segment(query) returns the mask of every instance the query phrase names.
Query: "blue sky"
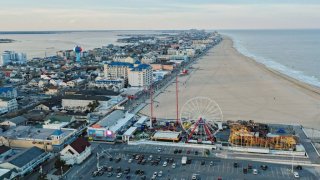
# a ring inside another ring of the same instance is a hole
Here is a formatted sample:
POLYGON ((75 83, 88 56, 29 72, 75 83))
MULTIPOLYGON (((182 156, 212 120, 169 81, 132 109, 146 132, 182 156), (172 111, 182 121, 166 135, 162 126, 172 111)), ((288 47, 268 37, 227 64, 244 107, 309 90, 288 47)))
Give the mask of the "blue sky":
POLYGON ((281 29, 312 28, 320 28, 320 0, 308 0, 304 1, 300 0, 0 0, 0 31, 13 30, 78 30, 139 29, 187 29, 191 28, 212 29, 281 29))

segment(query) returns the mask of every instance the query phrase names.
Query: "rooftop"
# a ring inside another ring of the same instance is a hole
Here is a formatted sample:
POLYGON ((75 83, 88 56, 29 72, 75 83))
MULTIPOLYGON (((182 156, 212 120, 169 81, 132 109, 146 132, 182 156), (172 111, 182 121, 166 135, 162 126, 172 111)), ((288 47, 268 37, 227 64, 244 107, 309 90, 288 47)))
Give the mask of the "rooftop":
MULTIPOLYGON (((17 126, 6 131, 0 133, 0 136, 6 137, 12 139, 19 139, 38 140, 49 140, 51 139, 51 135, 55 135, 57 133, 55 129, 51 129, 37 128, 29 126, 17 126)), ((74 133, 74 130, 64 129, 59 130, 61 131, 67 136, 70 134, 74 133)))
POLYGON ((110 63, 106 63, 110 66, 126 66, 130 68, 133 68, 133 64, 132 63, 124 62, 112 62, 110 63))
POLYGON ((1 146, 0 147, 0 154, 2 154, 10 150, 11 150, 11 148, 3 145, 1 146))
POLYGON ((91 146, 91 145, 88 141, 83 138, 77 138, 75 141, 70 144, 71 147, 79 153, 79 154, 83 152, 86 148, 87 147, 91 146))
POLYGON ((16 88, 10 87, 0 87, 0 93, 11 91, 15 89, 16 88))
POLYGON ((151 69, 152 67, 150 65, 146 64, 139 64, 138 66, 131 69, 131 71, 141 71, 147 69, 151 69))
POLYGON ((68 99, 83 100, 93 100, 102 101, 106 101, 110 100, 110 98, 102 96, 86 95, 66 95, 61 98, 63 99, 68 99))
MULTIPOLYGON (((107 116, 98 122, 96 125, 107 128, 112 131, 115 132, 117 131, 129 121, 134 117, 134 114, 128 113, 122 110, 115 110, 107 116)), ((98 127, 94 125, 93 125, 93 127, 98 127)))
POLYGON ((37 147, 33 147, 24 151, 16 156, 12 156, 14 157, 8 159, 7 162, 8 162, 20 168, 26 165, 31 161, 35 160, 38 157, 44 153, 45 153, 44 150, 41 149, 37 147))

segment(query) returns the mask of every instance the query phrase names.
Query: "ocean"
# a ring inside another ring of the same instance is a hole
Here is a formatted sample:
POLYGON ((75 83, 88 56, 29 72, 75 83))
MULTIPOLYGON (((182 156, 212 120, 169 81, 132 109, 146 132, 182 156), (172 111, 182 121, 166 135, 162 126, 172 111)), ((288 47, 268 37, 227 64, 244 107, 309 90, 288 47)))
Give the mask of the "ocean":
POLYGON ((318 87, 320 87, 320 30, 224 30, 219 32, 232 38, 234 42, 234 47, 241 53, 265 65, 270 68, 296 79, 318 87))
MULTIPOLYGON (((312 85, 320 87, 320 30, 221 30, 218 32, 230 36, 234 41, 234 47, 241 53, 256 60, 257 61, 264 64, 268 67, 294 78, 312 85)), ((6 50, 13 50, 17 52, 22 52, 27 53, 27 58, 50 56, 55 55, 57 51, 61 50, 72 49, 76 45, 82 46, 84 50, 88 50, 110 44, 120 44, 115 41, 120 37, 117 35, 134 34, 160 33, 160 31, 79 31, 61 32, 57 32, 33 33, 17 33, 5 34, 0 31, 0 39, 12 39, 16 41, 12 43, 0 43, 0 53, 6 50)))
POLYGON ((136 34, 147 34, 158 33, 161 31, 50 31, 46 32, 0 32, 0 39, 12 39, 16 41, 12 43, 0 43, 0 54, 6 50, 13 50, 13 51, 26 53, 29 60, 35 57, 40 57, 51 56, 56 55, 56 51, 63 50, 73 49, 77 45, 81 46, 85 50, 89 50, 95 48, 100 48, 104 45, 113 44, 123 44, 116 42, 118 38, 122 38, 117 35, 136 34))

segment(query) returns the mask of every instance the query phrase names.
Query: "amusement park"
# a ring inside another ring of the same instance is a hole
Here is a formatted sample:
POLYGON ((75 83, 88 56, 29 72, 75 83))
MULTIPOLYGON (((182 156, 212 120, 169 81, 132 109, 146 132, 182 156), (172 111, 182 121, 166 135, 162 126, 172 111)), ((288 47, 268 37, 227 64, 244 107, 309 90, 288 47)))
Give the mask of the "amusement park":
MULTIPOLYGON (((227 149, 233 151, 238 151, 256 153, 284 154, 286 155, 294 153, 303 156, 305 155, 305 148, 299 143, 299 139, 296 132, 297 127, 292 125, 270 124, 259 123, 252 120, 238 120, 234 121, 230 120, 224 120, 222 111, 218 104, 213 100, 207 97, 195 97, 188 100, 179 111, 178 103, 176 108, 177 118, 175 119, 165 119, 153 117, 149 119, 149 122, 142 123, 140 128, 131 133, 132 134, 125 139, 130 143, 141 140, 145 142, 170 143, 176 146, 192 145, 199 147, 203 146, 212 148, 213 149, 227 149)), ((152 115, 154 110, 152 107, 153 102, 150 102, 151 106, 150 110, 152 115)))

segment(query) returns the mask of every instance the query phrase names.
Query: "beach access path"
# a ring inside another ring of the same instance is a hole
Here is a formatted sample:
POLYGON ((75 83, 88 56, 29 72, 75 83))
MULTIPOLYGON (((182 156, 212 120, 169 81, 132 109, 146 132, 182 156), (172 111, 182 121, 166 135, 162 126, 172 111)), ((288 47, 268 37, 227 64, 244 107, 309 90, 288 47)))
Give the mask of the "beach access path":
MULTIPOLYGON (((316 88, 311 89, 308 85, 291 79, 271 70, 249 58, 239 53, 233 46, 232 40, 224 36, 224 40, 218 45, 208 51, 207 55, 202 57, 193 65, 189 75, 179 77, 179 112, 185 102, 194 97, 201 96, 208 97, 216 101, 220 106, 223 112, 224 120, 255 120, 256 122, 267 123, 296 124, 301 124, 306 127, 312 127, 320 130, 320 96, 316 88)), ((158 118, 164 118, 175 119, 176 115, 175 86, 173 82, 167 89, 158 95, 155 99, 157 105, 154 109, 154 116, 158 118)), ((150 108, 148 104, 139 112, 150 115, 150 108)))

